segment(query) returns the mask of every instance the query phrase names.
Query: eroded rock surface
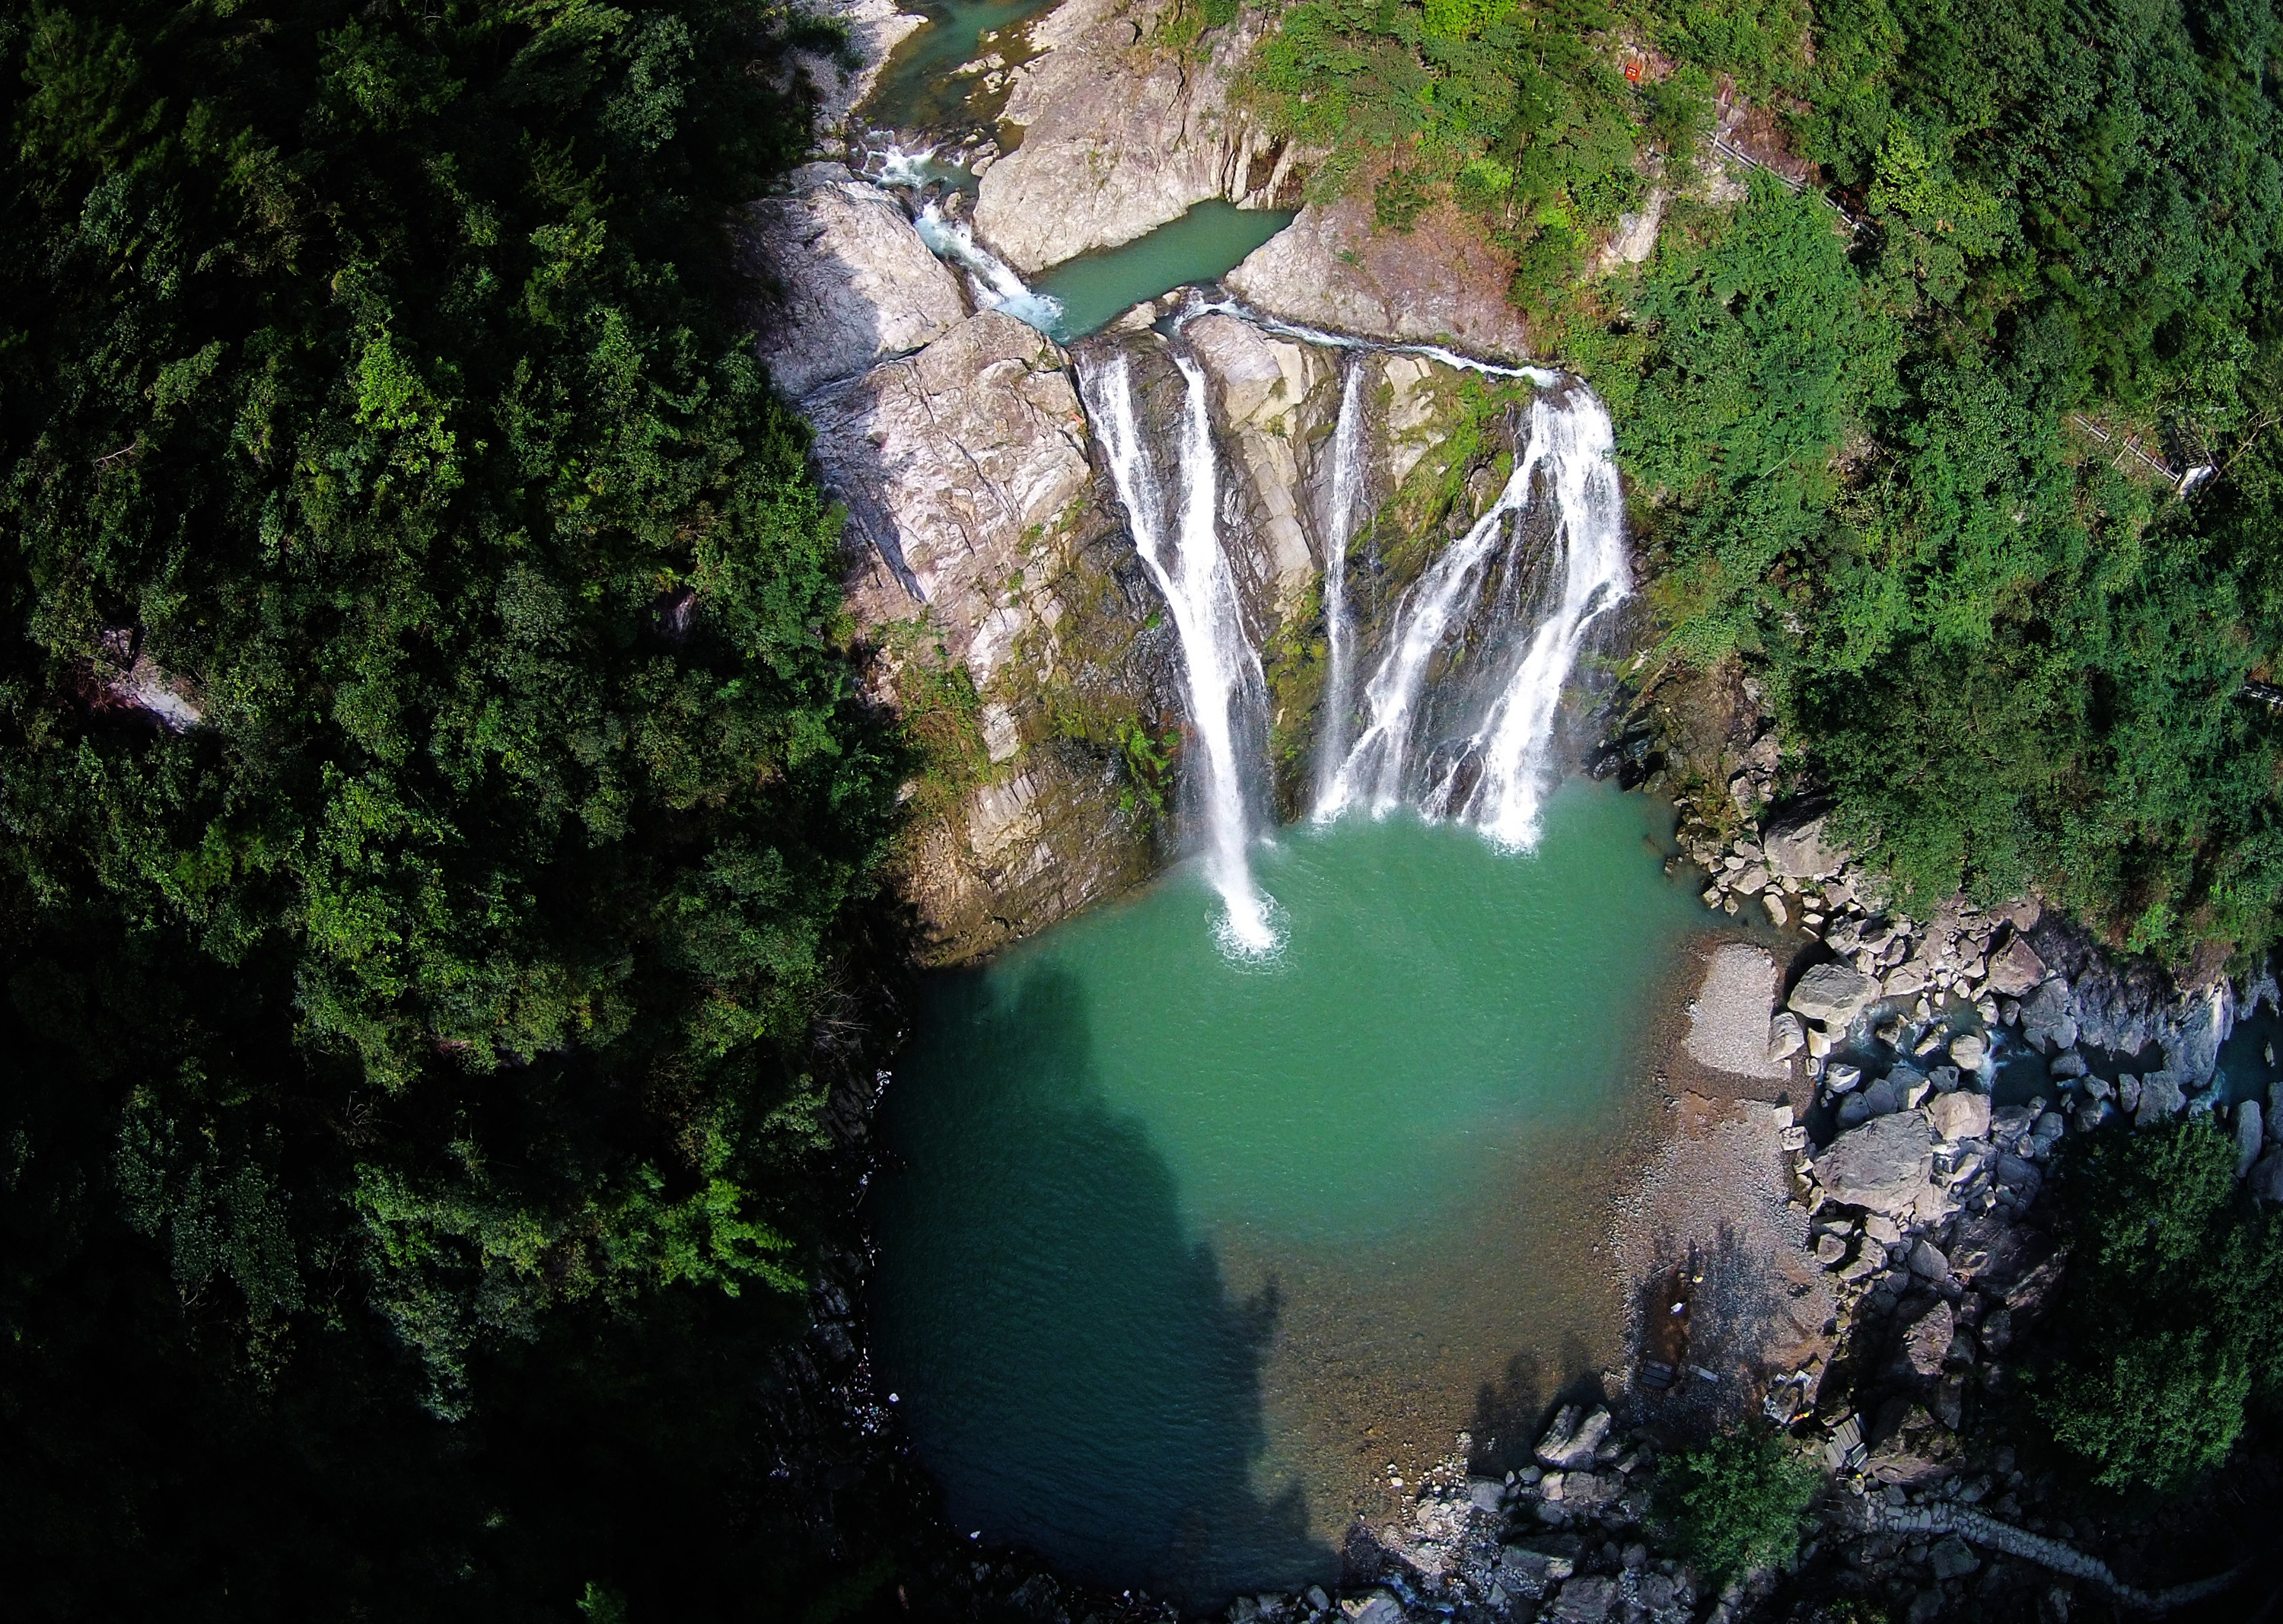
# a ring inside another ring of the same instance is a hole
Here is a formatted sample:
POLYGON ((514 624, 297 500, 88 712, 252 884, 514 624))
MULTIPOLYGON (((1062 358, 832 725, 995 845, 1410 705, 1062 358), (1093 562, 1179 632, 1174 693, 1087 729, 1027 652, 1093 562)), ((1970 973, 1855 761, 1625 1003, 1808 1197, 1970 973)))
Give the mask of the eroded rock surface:
POLYGON ((1294 190, 1294 152, 1229 105, 1228 85, 1266 21, 1253 12, 1214 35, 1211 59, 1200 63, 1155 44, 1165 8, 1157 0, 1071 0, 1032 26, 1030 39, 1040 54, 1015 72, 1001 119, 1023 129, 1021 145, 993 164, 982 180, 974 219, 978 236, 1014 268, 1028 275, 1082 253, 1129 242, 1207 199, 1222 199, 1247 207, 1271 207, 1294 190))
POLYGON ((757 280, 759 351, 780 392, 801 400, 829 384, 857 376, 883 359, 915 351, 952 330, 967 314, 958 281, 928 249, 895 199, 834 163, 813 163, 793 172, 791 191, 752 204, 742 245, 744 269, 757 280))
POLYGON ((1447 201, 1424 214, 1411 232, 1375 231, 1369 198, 1347 198, 1328 205, 1308 204, 1287 229, 1263 245, 1223 279, 1226 288, 1257 309, 1300 324, 1387 340, 1443 343, 1473 355, 1518 362, 1529 356, 1528 324, 1505 297, 1515 270, 1511 261, 1489 246, 1471 223, 1447 201))
POLYGON ((926 955, 943 963, 972 958, 1145 878, 1154 855, 1150 829, 1135 813, 1114 739, 1118 725, 1173 714, 1165 672, 1167 633, 1148 630, 1157 598, 1139 573, 1094 464, 1067 355, 1045 336, 1006 316, 987 312, 967 319, 923 350, 815 394, 806 404, 828 486, 850 509, 848 603, 874 652, 873 687, 888 703, 909 703, 914 675, 964 669, 978 703, 979 762, 969 762, 954 804, 918 830, 908 855, 906 893, 919 910, 926 955))

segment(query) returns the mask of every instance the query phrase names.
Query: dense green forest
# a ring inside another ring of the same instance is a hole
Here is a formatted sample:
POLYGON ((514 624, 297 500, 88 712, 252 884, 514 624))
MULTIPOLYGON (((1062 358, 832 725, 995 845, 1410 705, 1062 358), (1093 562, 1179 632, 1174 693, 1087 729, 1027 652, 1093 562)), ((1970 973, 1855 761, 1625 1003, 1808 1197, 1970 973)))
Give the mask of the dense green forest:
POLYGON ((753 1602, 783 1560, 752 1504, 754 1373, 806 1315, 825 1094, 845 1057, 846 968, 892 814, 898 748, 858 707, 839 649, 836 523, 808 473, 805 430, 769 394, 725 286, 729 212, 806 146, 810 109, 780 71, 786 46, 834 38, 732 0, 356 6, 312 0, 179 5, 109 1, 11 10, 0 25, 8 254, 0 264, 0 1561, 15 1616, 568 1616, 587 1584, 634 1587, 674 1617, 707 1616, 729 1573, 753 1602))
POLYGON ((2283 637, 2283 454, 2272 429, 2283 413, 2283 124, 2278 124, 2283 35, 2268 2, 1866 0, 1812 10, 1796 0, 1632 4, 1305 0, 1288 9, 1251 68, 1251 94, 1290 129, 1335 148, 1318 185, 1370 189, 1382 228, 1402 230, 1448 197, 1518 256, 1515 298, 1539 320, 1546 352, 1581 368, 1611 403, 1642 527, 1657 558, 1669 653, 1705 664, 1739 654, 1763 674, 1815 781, 1915 898, 2038 885, 2135 950, 2264 949, 2283 907, 2283 832, 2271 808, 2283 759, 2275 721, 2243 684, 2269 677, 2283 637), (1798 195, 1761 172, 1739 206, 1708 206, 1698 165, 1721 90, 1766 108, 1782 143, 1820 172, 1798 195), (1657 187, 1677 193, 1656 258, 1641 271, 1597 282, 1582 275, 1591 242, 1657 187), (2173 460, 2219 471, 2186 502, 2117 450, 2131 433, 2173 460), (1815 194, 1827 184, 1860 229, 1815 194))

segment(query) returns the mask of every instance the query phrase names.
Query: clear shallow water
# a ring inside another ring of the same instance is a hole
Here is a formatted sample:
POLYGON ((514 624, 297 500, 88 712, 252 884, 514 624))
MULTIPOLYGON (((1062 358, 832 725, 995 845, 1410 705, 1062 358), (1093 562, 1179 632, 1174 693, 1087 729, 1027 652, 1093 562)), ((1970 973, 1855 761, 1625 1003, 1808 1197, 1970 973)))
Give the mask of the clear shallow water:
POLYGON ((1176 219, 1129 243, 1063 262, 1041 274, 1032 284, 1034 290, 1059 301, 1064 312, 1052 335, 1064 341, 1092 332, 1138 302, 1191 284, 1215 282, 1291 222, 1297 211, 1244 209, 1219 199, 1199 203, 1176 219))
POLYGON ((1011 41, 1002 37, 986 47, 979 36, 1022 23, 1044 10, 1048 0, 933 0, 923 4, 904 0, 899 9, 926 17, 928 23, 897 45, 860 111, 869 123, 901 129, 943 129, 968 122, 968 99, 982 75, 954 75, 957 67, 998 51, 1004 56, 1011 41))
POLYGON ((1474 832, 1397 817, 1289 832, 1257 862, 1286 934, 1282 957, 1266 966, 1231 963, 1213 945, 1217 899, 1192 871, 1176 871, 1134 902, 1075 919, 979 971, 938 980, 886 1102, 883 1133, 901 1166, 877 1181, 876 1362, 961 1526, 1032 1545, 1084 1576, 1207 1601, 1241 1587, 1332 1575, 1341 1529, 1403 1472, 1447 1449, 1457 1429, 1526 1428, 1556 1386, 1612 1354, 1623 1308, 1601 1253, 1616 1147, 1644 1106, 1637 1038, 1700 910, 1659 871, 1664 822, 1643 799, 1576 783, 1553 799, 1534 854, 1502 856, 1474 832))

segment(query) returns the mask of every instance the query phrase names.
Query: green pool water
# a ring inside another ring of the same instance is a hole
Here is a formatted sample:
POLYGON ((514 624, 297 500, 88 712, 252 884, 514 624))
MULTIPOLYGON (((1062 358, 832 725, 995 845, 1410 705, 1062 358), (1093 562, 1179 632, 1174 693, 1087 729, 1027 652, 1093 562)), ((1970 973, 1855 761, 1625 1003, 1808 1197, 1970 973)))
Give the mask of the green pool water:
POLYGON ((980 36, 1024 22, 1044 9, 1048 0, 934 0, 923 4, 906 0, 899 9, 927 18, 927 23, 898 44, 860 110, 869 122, 901 129, 951 128, 970 121, 969 98, 980 75, 955 76, 956 68, 998 48, 1005 54, 1003 39, 986 48, 980 36))
POLYGON ((1180 217, 1130 243, 1062 262, 1035 279, 1033 288, 1061 301, 1064 312, 1054 335, 1064 340, 1092 332, 1135 304, 1189 284, 1216 281, 1291 222, 1296 211, 1243 209, 1220 199, 1196 204, 1180 217))
POLYGON ((1643 800, 1580 782, 1554 798, 1534 853, 1504 856, 1470 832, 1401 818, 1289 830, 1257 860, 1286 936, 1273 963, 1233 964, 1214 945, 1215 899, 1194 874, 1178 870, 1134 900, 1074 919, 981 969, 934 981, 883 1109, 891 1166, 876 1183, 871 1214, 881 1247, 873 1299, 877 1369, 962 1529, 1033 1546, 1084 1577, 1206 1602, 1243 1587, 1331 1577, 1346 1523, 1396 1493, 1387 1484, 1450 1448, 1453 1432, 1526 1428, 1561 1383, 1610 1357, 1623 1310, 1601 1253, 1615 1162, 1646 1112, 1640 1035, 1701 910, 1659 868, 1669 824, 1643 800))

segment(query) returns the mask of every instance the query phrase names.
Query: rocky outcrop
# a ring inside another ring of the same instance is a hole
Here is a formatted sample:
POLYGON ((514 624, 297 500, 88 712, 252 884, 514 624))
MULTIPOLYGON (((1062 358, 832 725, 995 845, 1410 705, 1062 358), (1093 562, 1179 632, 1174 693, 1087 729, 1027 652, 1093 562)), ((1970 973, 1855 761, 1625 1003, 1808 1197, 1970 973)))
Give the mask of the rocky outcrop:
POLYGON ((1297 202, 1295 152, 1229 105, 1228 88, 1267 20, 1251 11, 1234 27, 1210 34, 1211 52, 1203 61, 1157 43, 1167 8, 1158 0, 1070 0, 1030 27, 1031 44, 1040 53, 1014 73, 1001 119, 1021 129, 1021 145, 993 164, 982 180, 974 220, 978 237, 1009 263, 1027 275, 1079 254, 1133 240, 1212 198, 1257 208, 1297 202))
POLYGON ((753 317, 761 356, 780 392, 795 400, 934 341, 962 320, 967 313, 958 281, 924 245, 897 201, 836 163, 812 163, 793 172, 790 191, 752 204, 740 243, 743 269, 759 285, 753 317))
POLYGON ((966 666, 980 691, 1020 644, 1052 629, 1066 607, 1049 596, 1009 594, 1007 584, 1033 558, 1049 551, 1092 482, 1086 424, 1063 351, 1044 335, 1007 316, 989 311, 966 319, 916 356, 877 367, 855 381, 815 395, 807 407, 827 483, 850 511, 852 536, 862 542, 850 584, 851 608, 868 625, 913 618, 923 605, 950 660, 966 666))
POLYGON ((890 703, 912 703, 915 675, 963 669, 975 699, 978 750, 962 764, 951 803, 914 834, 904 888, 919 913, 926 956, 947 963, 972 958, 1146 878, 1155 853, 1148 821, 1137 813, 1117 746, 1118 728, 1173 714, 1164 666, 1166 633, 1148 630, 1155 602, 1097 480, 1066 354, 1040 333, 1001 314, 970 316, 921 352, 822 392, 806 402, 827 485, 850 510, 848 603, 875 654, 875 690, 890 703))
POLYGON ((1426 212, 1409 232, 1375 230, 1369 199, 1352 196, 1329 204, 1308 204, 1288 228, 1258 249, 1222 280, 1227 290, 1256 308, 1292 322, 1379 339, 1444 344, 1478 356, 1521 362, 1530 355, 1530 334, 1524 317, 1506 299, 1515 268, 1511 259, 1489 246, 1475 224, 1448 201, 1426 212))
POLYGON ((1242 482, 1249 520, 1236 531, 1244 543, 1232 550, 1232 563, 1256 608, 1256 618, 1282 622, 1296 611, 1321 567, 1326 550, 1312 492, 1329 483, 1329 469, 1317 466, 1339 403, 1337 360, 1317 347, 1273 336, 1233 317, 1216 314, 1196 318, 1182 333, 1210 382, 1209 406, 1215 427, 1242 482))

